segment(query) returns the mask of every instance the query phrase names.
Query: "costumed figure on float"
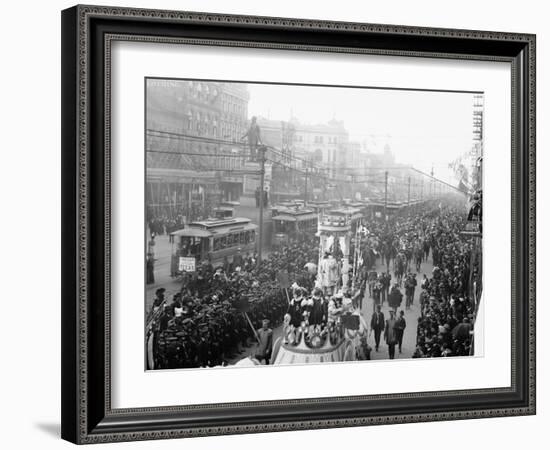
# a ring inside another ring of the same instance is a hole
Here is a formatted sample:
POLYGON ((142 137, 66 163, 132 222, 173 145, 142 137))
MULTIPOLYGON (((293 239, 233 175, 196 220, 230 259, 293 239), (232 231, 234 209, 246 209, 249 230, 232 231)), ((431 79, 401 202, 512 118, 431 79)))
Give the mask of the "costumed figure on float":
MULTIPOLYGON (((292 294, 287 314, 284 319, 282 336, 275 342, 272 361, 274 365, 346 361, 369 358, 360 356, 367 354, 366 347, 367 327, 359 309, 353 300, 355 293, 350 286, 350 253, 352 232, 349 220, 328 215, 319 218, 317 235, 319 239, 319 257, 315 287, 310 294, 295 283, 291 286, 292 294)), ((354 258, 354 273, 356 263, 354 258)))

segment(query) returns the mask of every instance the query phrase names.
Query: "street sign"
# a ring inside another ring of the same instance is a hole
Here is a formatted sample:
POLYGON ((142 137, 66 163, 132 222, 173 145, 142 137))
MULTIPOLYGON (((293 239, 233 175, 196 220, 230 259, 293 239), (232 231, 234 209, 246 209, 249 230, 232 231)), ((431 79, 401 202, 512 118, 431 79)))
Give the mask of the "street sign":
POLYGON ((196 268, 196 261, 194 257, 180 257, 179 260, 178 270, 181 272, 195 272, 196 268))

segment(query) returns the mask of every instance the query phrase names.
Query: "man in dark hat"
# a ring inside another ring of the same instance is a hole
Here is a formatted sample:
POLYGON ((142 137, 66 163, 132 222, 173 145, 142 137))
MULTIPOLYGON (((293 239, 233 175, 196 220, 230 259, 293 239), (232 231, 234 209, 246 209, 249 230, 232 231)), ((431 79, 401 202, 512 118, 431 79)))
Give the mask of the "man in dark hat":
POLYGON ((401 310, 394 326, 394 331, 395 329, 397 343, 398 345, 399 353, 402 353, 402 344, 404 335, 404 331, 406 327, 406 321, 404 316, 404 312, 405 311, 401 310))
POLYGON ((388 345, 389 359, 394 359, 395 355, 395 346, 397 343, 397 336, 395 327, 396 325, 395 311, 390 310, 390 318, 386 322, 384 333, 384 338, 387 345, 388 345))
POLYGON ((409 272, 405 280, 405 285, 406 305, 406 309, 409 309, 413 302, 415 287, 417 283, 415 276, 413 278, 413 274, 409 272))
POLYGON ((378 279, 373 286, 372 289, 373 306, 373 310, 375 310, 377 305, 381 305, 381 294, 383 290, 383 288, 382 283, 378 279))
POLYGON ((375 349, 378 353, 379 349, 380 339, 381 333, 384 329, 385 320, 384 319, 384 315, 381 311, 381 306, 377 304, 376 309, 371 318, 371 329, 374 333, 375 341, 375 349))

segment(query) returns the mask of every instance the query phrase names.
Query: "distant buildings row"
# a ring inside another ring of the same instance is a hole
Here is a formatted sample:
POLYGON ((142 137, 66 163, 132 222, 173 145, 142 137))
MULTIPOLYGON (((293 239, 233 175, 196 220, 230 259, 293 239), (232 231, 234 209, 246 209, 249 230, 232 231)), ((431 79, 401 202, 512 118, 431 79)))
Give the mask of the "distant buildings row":
POLYGON ((294 163, 303 168, 314 165, 328 169, 335 172, 342 168, 360 168, 372 166, 386 166, 395 164, 394 157, 387 143, 382 153, 374 153, 370 151, 371 145, 366 140, 362 142, 351 140, 343 122, 335 119, 323 124, 306 124, 293 117, 288 121, 271 120, 261 117, 257 119, 262 131, 264 143, 282 149, 289 162, 294 163))

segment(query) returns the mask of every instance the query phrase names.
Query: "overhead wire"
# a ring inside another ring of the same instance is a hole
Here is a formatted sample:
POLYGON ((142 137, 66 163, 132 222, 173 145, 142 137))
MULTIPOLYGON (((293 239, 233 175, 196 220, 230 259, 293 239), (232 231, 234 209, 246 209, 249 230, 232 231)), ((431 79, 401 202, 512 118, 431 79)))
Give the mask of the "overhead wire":
MULTIPOLYGON (((405 170, 412 170, 436 182, 441 183, 459 192, 463 192, 456 187, 444 181, 411 166, 364 167, 334 167, 334 169, 316 166, 312 161, 290 154, 285 153, 281 150, 271 145, 260 144, 282 159, 290 159, 295 161, 299 161, 306 164, 306 168, 312 168, 312 173, 308 172, 272 159, 267 159, 271 162, 297 172, 311 176, 315 175, 334 182, 354 183, 369 182, 372 184, 386 183, 383 181, 377 182, 363 177, 371 176, 367 174, 359 175, 347 175, 350 176, 360 176, 364 178, 360 180, 348 180, 330 177, 321 173, 330 170, 346 170, 375 171, 380 172, 394 170, 404 171, 405 170)), ((235 146, 248 147, 248 143, 244 142, 225 140, 221 139, 160 130, 150 129, 146 129, 146 133, 151 137, 170 138, 178 140, 190 140, 201 141, 205 143, 214 144, 235 146)), ((178 154, 192 156, 243 158, 245 156, 230 153, 218 154, 214 153, 194 152, 175 152, 147 149, 147 153, 157 153, 178 154)), ((400 183, 403 185, 409 183, 400 183)), ((396 185, 395 181, 392 185, 396 185)))

